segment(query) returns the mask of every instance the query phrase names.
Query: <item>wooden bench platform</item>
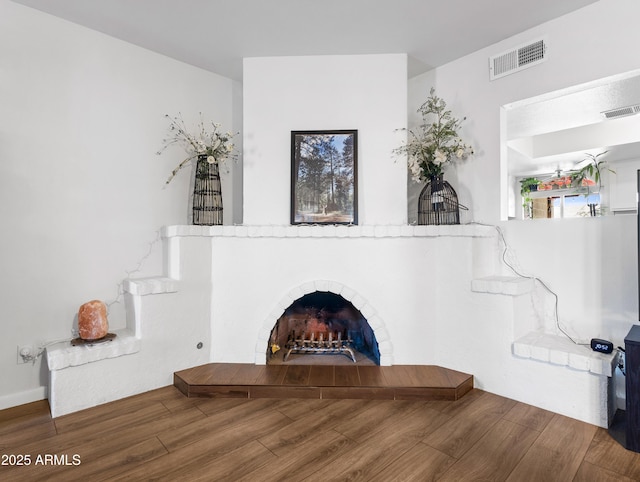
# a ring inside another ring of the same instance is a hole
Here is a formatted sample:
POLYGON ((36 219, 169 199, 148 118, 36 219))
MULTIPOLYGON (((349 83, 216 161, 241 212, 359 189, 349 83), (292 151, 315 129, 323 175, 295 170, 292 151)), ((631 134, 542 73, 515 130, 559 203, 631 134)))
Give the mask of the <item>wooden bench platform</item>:
POLYGON ((388 367, 348 365, 333 366, 323 365, 265 365, 222 363, 211 363, 174 373, 174 384, 186 397, 235 398, 303 398, 326 399, 384 399, 407 400, 457 400, 473 388, 473 376, 460 372, 436 366, 398 365, 388 367))

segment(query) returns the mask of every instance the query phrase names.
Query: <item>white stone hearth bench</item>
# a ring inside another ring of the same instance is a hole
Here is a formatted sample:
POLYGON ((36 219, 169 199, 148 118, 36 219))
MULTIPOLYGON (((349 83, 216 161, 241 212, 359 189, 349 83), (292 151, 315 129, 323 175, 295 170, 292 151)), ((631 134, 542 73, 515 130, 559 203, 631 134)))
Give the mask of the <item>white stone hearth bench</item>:
POLYGON ((513 355, 523 358, 568 367, 574 370, 587 372, 606 377, 612 377, 617 361, 616 353, 606 354, 593 351, 590 346, 578 345, 564 336, 537 332, 531 332, 513 342, 513 355))
MULTIPOLYGON (((127 313, 127 325, 125 329, 109 331, 117 335, 113 340, 101 343, 91 343, 74 346, 68 341, 49 346, 46 350, 46 358, 49 370, 49 399, 52 416, 56 417, 155 388, 171 384, 174 366, 168 366, 166 370, 162 370, 166 356, 158 358, 158 333, 154 333, 153 323, 144 327, 148 332, 143 339, 140 313, 142 298, 152 295, 177 293, 179 281, 164 277, 145 279, 127 280, 123 283, 127 313), (157 370, 149 370, 145 368, 156 365, 157 370)), ((185 364, 199 363, 203 358, 194 359, 185 364)), ((150 309, 148 314, 152 320, 157 318, 150 309)), ((176 366, 186 366, 181 359, 176 366)), ((165 334, 167 329, 163 327, 165 334)))
MULTIPOLYGON (((514 382, 514 386, 521 382, 521 391, 540 392, 527 402, 542 407, 546 405, 554 411, 607 428, 616 410, 614 389, 612 378, 617 359, 615 353, 605 354, 592 351, 589 346, 577 344, 562 334, 554 334, 536 331, 530 297, 536 286, 535 279, 516 276, 492 276, 473 280, 472 291, 492 295, 502 295, 512 300, 513 320, 510 334, 512 355, 516 365, 528 363, 526 380, 514 382), (564 413, 562 407, 554 406, 554 398, 568 400, 572 404, 564 413)), ((517 388, 510 397, 518 399, 517 388)))

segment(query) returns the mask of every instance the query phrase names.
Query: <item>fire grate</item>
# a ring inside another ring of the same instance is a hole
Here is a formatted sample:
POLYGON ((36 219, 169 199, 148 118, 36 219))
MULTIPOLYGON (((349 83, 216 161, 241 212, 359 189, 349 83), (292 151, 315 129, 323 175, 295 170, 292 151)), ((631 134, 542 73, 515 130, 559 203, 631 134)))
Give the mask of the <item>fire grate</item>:
POLYGON ((356 358, 351 346, 354 342, 348 337, 344 340, 341 332, 328 332, 325 339, 325 333, 321 332, 316 336, 316 332, 307 333, 303 333, 298 337, 293 329, 288 338, 286 345, 287 350, 282 361, 286 362, 290 354, 294 353, 299 354, 343 354, 348 355, 356 364, 356 358))

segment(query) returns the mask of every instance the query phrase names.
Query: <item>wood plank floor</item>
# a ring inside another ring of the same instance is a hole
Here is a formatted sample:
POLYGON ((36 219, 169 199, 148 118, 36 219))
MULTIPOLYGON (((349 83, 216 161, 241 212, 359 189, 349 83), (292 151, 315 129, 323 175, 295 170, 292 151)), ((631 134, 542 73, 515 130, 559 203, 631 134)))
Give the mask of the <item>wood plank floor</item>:
POLYGON ((549 481, 640 481, 640 454, 625 450, 603 429, 476 389, 456 401, 188 398, 171 386, 54 419, 50 417, 46 401, 0 411, 0 481, 134 480, 279 481, 471 481, 475 480, 544 482, 549 481), (30 465, 16 466, 14 456, 30 456, 30 465))
POLYGON ((348 365, 264 365, 221 363, 212 363, 174 373, 174 384, 181 392, 190 397, 267 398, 364 399, 417 400, 457 400, 473 388, 473 376, 436 366, 397 365, 388 367, 348 365))

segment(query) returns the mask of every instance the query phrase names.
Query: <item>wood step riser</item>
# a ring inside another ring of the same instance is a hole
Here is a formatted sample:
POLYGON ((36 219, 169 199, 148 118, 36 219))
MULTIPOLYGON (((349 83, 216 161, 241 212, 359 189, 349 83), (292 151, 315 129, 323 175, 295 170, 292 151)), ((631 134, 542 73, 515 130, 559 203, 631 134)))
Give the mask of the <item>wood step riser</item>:
POLYGON ((352 366, 306 366, 302 365, 281 366, 214 363, 174 373, 174 384, 186 397, 221 398, 294 398, 317 399, 428 400, 457 400, 473 389, 473 376, 439 367, 427 366, 362 367, 352 366))

